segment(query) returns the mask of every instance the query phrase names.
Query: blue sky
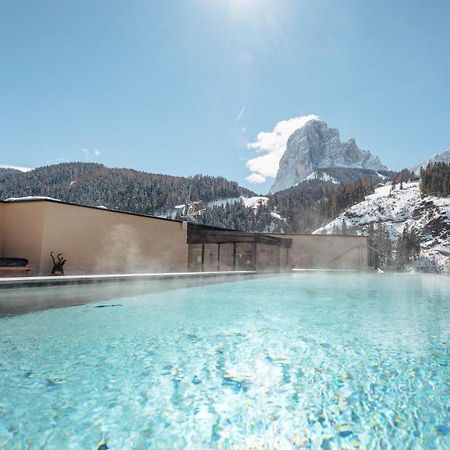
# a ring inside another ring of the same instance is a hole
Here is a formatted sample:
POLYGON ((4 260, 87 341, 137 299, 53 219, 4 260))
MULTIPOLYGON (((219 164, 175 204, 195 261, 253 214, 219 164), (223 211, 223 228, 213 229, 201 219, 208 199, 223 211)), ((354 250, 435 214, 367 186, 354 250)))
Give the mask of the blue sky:
POLYGON ((65 161, 96 161, 109 165, 177 175, 209 174, 226 176, 258 192, 266 192, 273 180, 258 184, 249 183, 246 161, 259 155, 247 145, 255 140, 259 132, 273 130, 277 123, 291 118, 314 114, 340 130, 342 139, 354 137, 360 147, 373 151, 386 164, 395 169, 412 165, 450 146, 450 2, 446 1, 275 0, 76 0, 0 0, 0 163, 34 167, 65 161))

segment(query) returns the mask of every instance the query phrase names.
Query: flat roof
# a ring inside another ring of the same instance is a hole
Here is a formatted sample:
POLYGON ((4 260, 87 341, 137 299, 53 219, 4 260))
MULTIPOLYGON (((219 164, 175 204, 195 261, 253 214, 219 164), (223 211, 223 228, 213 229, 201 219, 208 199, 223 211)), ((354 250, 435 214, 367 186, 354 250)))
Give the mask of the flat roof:
MULTIPOLYGON (((92 210, 109 212, 159 220, 168 221, 178 223, 187 223, 189 228, 198 228, 203 230, 239 233, 242 235, 257 235, 263 238, 268 243, 267 238, 279 236, 313 236, 342 237, 363 238, 367 239, 367 236, 341 235, 310 234, 292 233, 280 233, 274 232, 266 233, 243 231, 233 229, 225 228, 175 219, 137 213, 116 209, 112 209, 104 207, 86 205, 69 202, 56 199, 42 197, 30 198, 19 198, 16 200, 0 200, 0 204, 31 203, 44 202, 76 207, 92 209, 92 210)), ((260 243, 262 240, 260 237, 260 243)))
POLYGON ((292 243, 292 239, 282 237, 274 236, 268 233, 248 232, 221 229, 216 227, 200 226, 197 224, 188 223, 188 243, 195 244, 208 244, 206 243, 216 244, 237 243, 248 242, 253 243, 253 242, 271 245, 275 245, 285 247, 290 247, 292 243))
POLYGON ((186 221, 156 216, 137 213, 116 209, 112 209, 102 206, 93 206, 74 203, 50 198, 41 197, 31 198, 26 197, 24 198, 20 198, 13 200, 1 200, 0 203, 6 204, 23 203, 31 203, 44 202, 91 209, 98 211, 102 211, 123 214, 134 216, 179 223, 186 223, 191 227, 193 226, 201 228, 205 230, 211 230, 224 231, 238 233, 243 233, 254 234, 258 232, 245 232, 237 230, 202 224, 186 221))
POLYGON ((359 235, 355 235, 333 234, 318 234, 310 233, 312 234, 300 233, 287 233, 271 232, 270 235, 283 236, 295 236, 316 237, 335 237, 356 238, 361 238, 365 239, 369 238, 367 236, 359 235))
POLYGON ((93 206, 80 204, 49 198, 20 198, 13 200, 4 200, 0 201, 0 203, 6 204, 23 203, 32 203, 43 202, 59 204, 70 206, 85 208, 96 210, 123 214, 134 216, 149 218, 180 223, 187 222, 180 220, 167 218, 156 216, 137 213, 116 209, 111 209, 106 207, 100 206, 93 206))

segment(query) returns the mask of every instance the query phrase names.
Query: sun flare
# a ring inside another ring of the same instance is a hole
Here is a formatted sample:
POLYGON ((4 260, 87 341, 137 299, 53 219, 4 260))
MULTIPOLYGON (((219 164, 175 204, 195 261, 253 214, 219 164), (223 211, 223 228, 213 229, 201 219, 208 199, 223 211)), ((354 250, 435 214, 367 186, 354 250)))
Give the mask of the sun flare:
POLYGON ((272 0, 228 0, 225 2, 222 0, 222 3, 228 7, 231 13, 234 17, 239 18, 251 17, 260 13, 269 6, 272 0))

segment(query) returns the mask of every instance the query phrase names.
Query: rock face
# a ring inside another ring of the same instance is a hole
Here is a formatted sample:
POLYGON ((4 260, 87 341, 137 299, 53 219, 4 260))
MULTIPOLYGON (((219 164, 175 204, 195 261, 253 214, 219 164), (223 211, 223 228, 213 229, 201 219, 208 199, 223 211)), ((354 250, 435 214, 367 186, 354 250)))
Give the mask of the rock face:
POLYGON ((304 180, 317 169, 338 167, 343 168, 379 170, 388 170, 377 157, 367 151, 359 149, 354 139, 351 139, 347 142, 341 142, 338 129, 328 128, 327 122, 317 120, 311 120, 291 135, 287 142, 286 149, 280 161, 279 168, 274 184, 269 192, 272 193, 286 189, 304 180))

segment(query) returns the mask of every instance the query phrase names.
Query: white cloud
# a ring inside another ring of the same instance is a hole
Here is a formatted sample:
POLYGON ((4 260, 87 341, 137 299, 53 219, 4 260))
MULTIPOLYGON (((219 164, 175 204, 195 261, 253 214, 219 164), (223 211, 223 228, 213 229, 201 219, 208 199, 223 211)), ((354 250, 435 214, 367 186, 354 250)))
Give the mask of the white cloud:
POLYGON ((84 148, 82 148, 81 151, 82 152, 85 159, 91 159, 99 157, 102 153, 102 151, 96 148, 92 149, 92 150, 84 148))
POLYGON ((268 153, 253 159, 248 160, 246 164, 247 168, 254 174, 267 178, 268 177, 275 177, 278 170, 279 160, 280 162, 281 155, 277 155, 273 153, 268 153))
POLYGON ((264 154, 255 158, 248 160, 246 166, 253 173, 247 179, 249 182, 262 183, 262 178, 266 179, 268 177, 272 178, 276 177, 280 160, 285 150, 287 141, 291 134, 298 129, 304 126, 308 121, 318 119, 318 116, 311 114, 308 115, 296 117, 278 122, 272 131, 268 132, 260 132, 257 136, 256 141, 247 145, 248 149, 253 149, 264 154))
POLYGON ((263 183, 266 181, 266 177, 263 176, 257 173, 253 173, 246 177, 246 180, 253 184, 258 184, 263 183))

